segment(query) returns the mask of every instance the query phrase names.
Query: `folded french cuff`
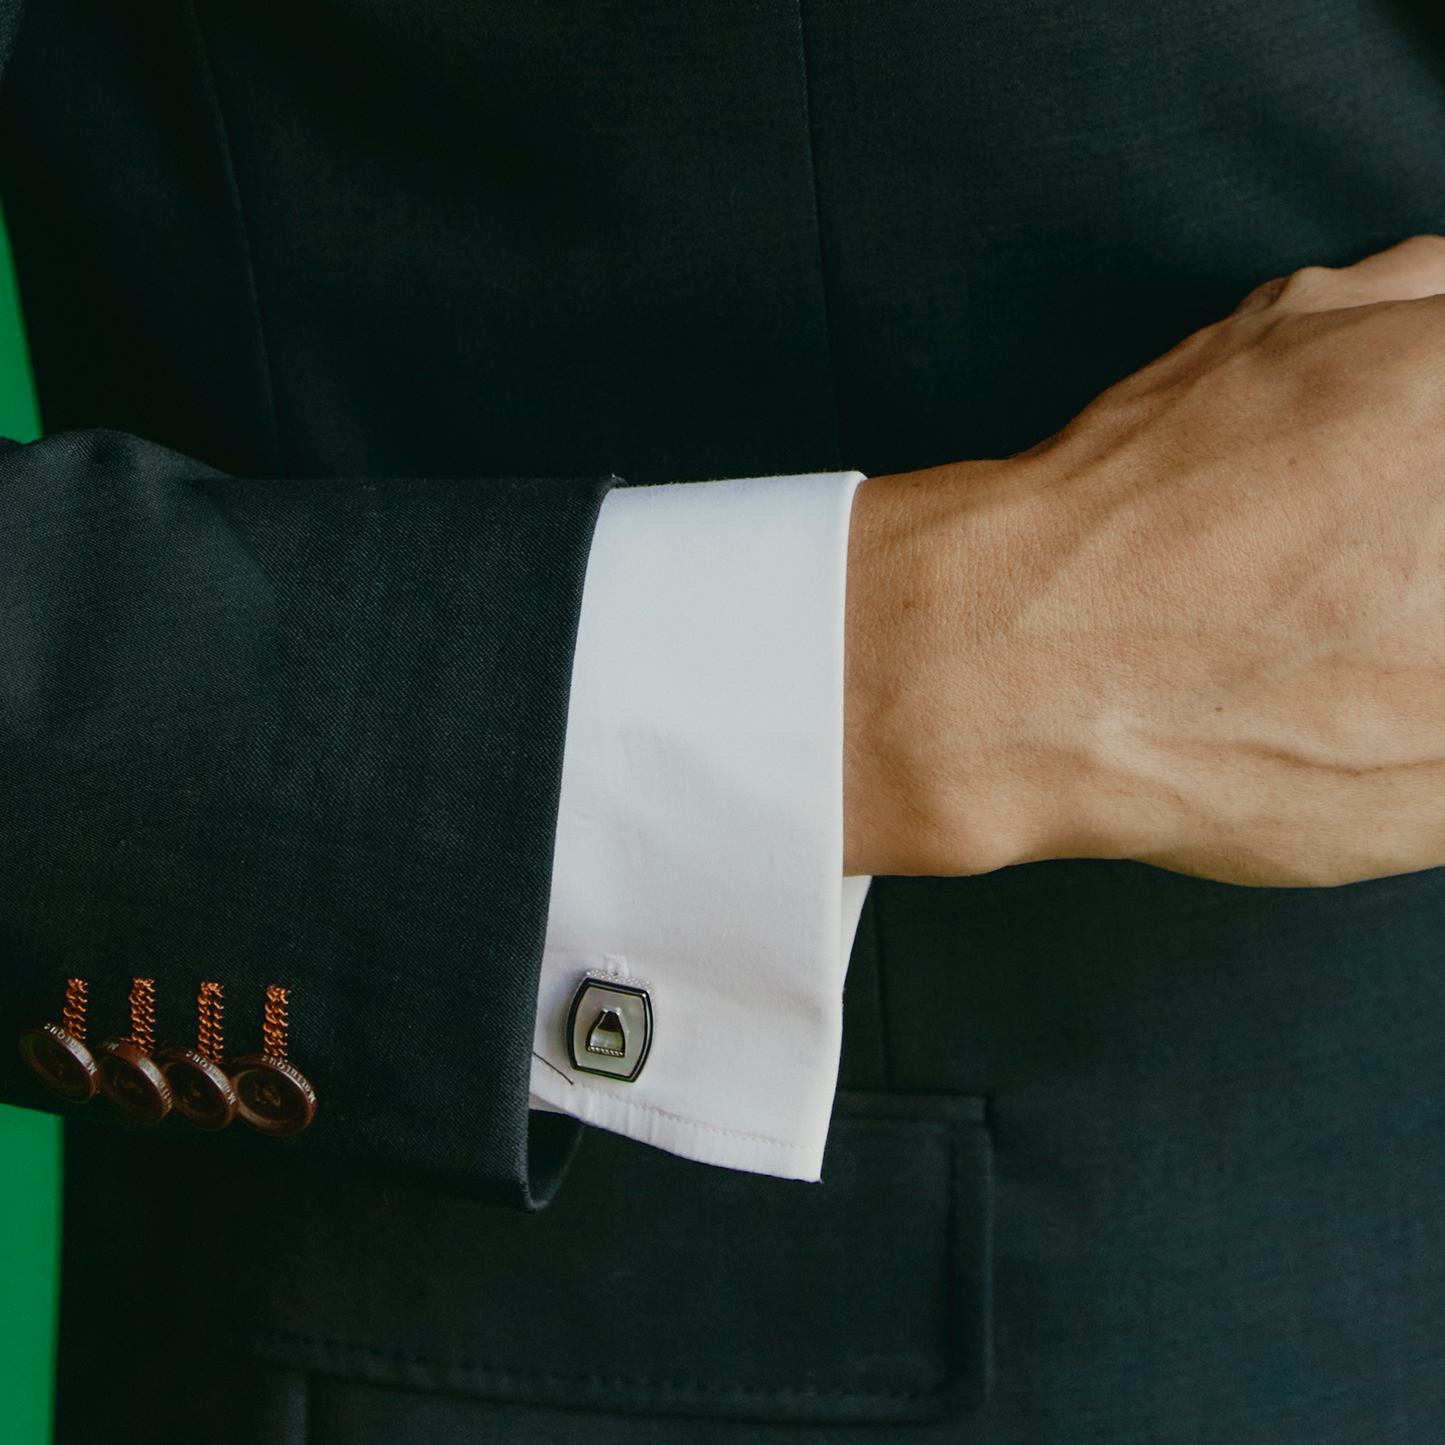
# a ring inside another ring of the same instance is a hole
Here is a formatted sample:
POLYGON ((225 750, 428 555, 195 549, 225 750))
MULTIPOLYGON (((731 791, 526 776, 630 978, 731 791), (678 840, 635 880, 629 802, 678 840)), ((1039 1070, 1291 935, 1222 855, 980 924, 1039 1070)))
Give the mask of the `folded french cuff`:
POLYGON ((588 564, 572 683, 546 947, 539 989, 531 1084, 534 1103, 700 1162, 796 1179, 818 1179, 838 1069, 844 970, 868 880, 842 877, 843 634, 848 521, 859 474, 852 472, 615 490, 603 504, 588 564))

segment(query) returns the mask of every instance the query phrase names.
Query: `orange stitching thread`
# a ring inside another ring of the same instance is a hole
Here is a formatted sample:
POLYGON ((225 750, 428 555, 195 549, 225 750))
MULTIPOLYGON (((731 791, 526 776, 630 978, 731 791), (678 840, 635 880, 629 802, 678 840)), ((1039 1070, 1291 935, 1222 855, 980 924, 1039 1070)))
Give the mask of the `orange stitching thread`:
POLYGON ((62 1016, 64 1029, 83 1044, 86 1035, 87 983, 82 979, 72 978, 66 980, 66 1000, 62 1016))
POLYGON ((223 988, 218 982, 202 982, 198 998, 198 1050, 213 1062, 220 1063, 224 1050, 223 1027, 223 988))
POLYGON ((267 990, 263 1035, 264 1041, 264 1053, 274 1059, 285 1061, 287 1057, 288 1012, 289 990, 276 985, 268 985, 267 990))
POLYGON ((154 1000, 155 988, 153 979, 134 979, 130 993, 131 1035, 133 1042, 147 1055, 153 1052, 156 1045, 156 1033, 154 1000))

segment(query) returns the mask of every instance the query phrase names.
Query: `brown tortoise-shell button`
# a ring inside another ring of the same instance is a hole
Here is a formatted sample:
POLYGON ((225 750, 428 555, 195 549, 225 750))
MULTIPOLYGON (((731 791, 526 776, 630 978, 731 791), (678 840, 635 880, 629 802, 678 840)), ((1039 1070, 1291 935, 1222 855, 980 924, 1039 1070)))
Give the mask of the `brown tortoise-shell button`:
POLYGON ((173 1098, 164 1074, 151 1056, 131 1039, 110 1039, 101 1044, 97 1052, 101 1089, 110 1103, 125 1117, 134 1123, 148 1125, 159 1123, 172 1110, 173 1098))
POLYGON ((258 1054, 239 1057, 231 1064, 231 1076, 238 1098, 238 1114, 243 1122, 260 1132, 277 1137, 288 1137, 298 1134, 308 1127, 316 1111, 316 1095, 306 1078, 290 1063, 270 1055, 258 1054))
POLYGON ((196 1049, 176 1047, 164 1050, 154 1057, 170 1088, 175 1109, 193 1125, 204 1130, 216 1131, 227 1128, 237 1113, 238 1101, 234 1085, 224 1070, 206 1054, 196 1049))
POLYGON ((28 1065, 51 1091, 67 1102, 81 1103, 92 1099, 100 1087, 100 1074, 95 1058, 87 1046, 67 1030, 55 1024, 44 1023, 25 1030, 19 1037, 19 1049, 28 1065))

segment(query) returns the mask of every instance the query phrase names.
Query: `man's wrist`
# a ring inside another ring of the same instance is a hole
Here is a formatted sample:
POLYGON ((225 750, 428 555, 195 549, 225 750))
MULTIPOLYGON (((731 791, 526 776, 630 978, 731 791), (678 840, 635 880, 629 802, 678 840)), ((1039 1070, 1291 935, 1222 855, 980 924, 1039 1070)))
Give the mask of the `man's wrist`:
POLYGON ((955 875, 977 873, 1038 858, 1110 851, 1089 818, 1087 748, 1064 734, 1068 672, 1051 637, 1034 633, 1012 594, 1011 581, 1046 541, 1049 506, 1042 466, 1032 454, 1009 461, 974 461, 868 481, 856 493, 849 544, 845 727, 845 868, 857 873, 955 875))

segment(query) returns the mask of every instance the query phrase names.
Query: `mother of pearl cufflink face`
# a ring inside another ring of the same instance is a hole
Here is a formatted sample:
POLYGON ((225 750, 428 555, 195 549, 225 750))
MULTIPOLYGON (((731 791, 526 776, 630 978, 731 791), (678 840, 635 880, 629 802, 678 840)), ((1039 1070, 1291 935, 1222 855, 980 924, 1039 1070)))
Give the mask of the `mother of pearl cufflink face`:
POLYGON ((653 1037, 653 1011, 649 989, 609 977, 589 976, 583 980, 574 997, 568 1017, 566 1032, 570 1063, 575 1070, 630 1082, 638 1077, 648 1057, 653 1037))

